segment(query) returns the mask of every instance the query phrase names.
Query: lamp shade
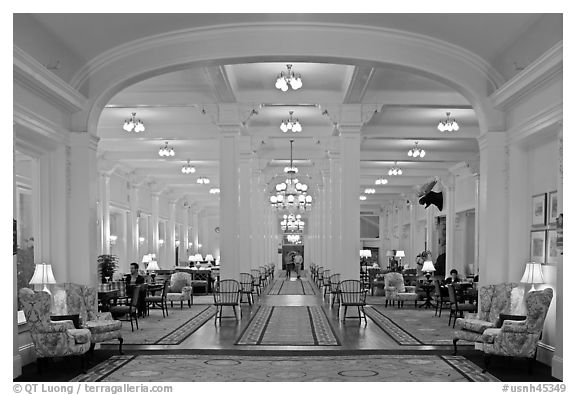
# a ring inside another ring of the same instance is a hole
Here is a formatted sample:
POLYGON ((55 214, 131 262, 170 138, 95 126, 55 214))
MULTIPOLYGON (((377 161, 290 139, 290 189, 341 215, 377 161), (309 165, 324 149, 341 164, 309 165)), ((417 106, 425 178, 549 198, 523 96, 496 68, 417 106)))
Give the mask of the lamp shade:
POLYGON ((214 258, 212 254, 207 254, 205 258, 206 261, 210 262, 214 261, 214 258))
POLYGON ((370 258, 372 256, 371 251, 372 250, 360 250, 360 257, 363 258, 370 258))
POLYGON ((147 254, 145 255, 144 255, 142 259, 142 263, 145 263, 146 264, 152 261, 152 257, 151 254, 147 254))
POLYGON ((524 274, 520 281, 521 283, 534 284, 541 284, 545 282, 543 274, 542 267, 540 263, 530 262, 526 264, 526 266, 524 274))
POLYGON ((387 250, 386 255, 387 257, 391 257, 395 256, 395 254, 394 250, 387 250))
POLYGON ((36 265, 34 273, 29 283, 33 285, 37 284, 41 285, 50 284, 55 284, 56 282, 52 270, 51 264, 42 263, 36 265))
POLYGON ((160 270, 160 268, 157 262, 157 261, 153 261, 155 260, 149 262, 147 267, 147 271, 160 270))
POLYGON ((401 257, 399 258, 405 257, 405 252, 402 250, 397 250, 395 256, 396 257, 401 257))
POLYGON ((435 268, 432 261, 426 261, 423 263, 422 272, 434 272, 435 270, 435 268))
POLYGON ((195 255, 191 255, 188 257, 188 261, 193 262, 195 262, 196 257, 195 255))
POLYGON ((198 262, 202 261, 204 260, 201 254, 200 253, 196 253, 198 254, 195 254, 195 261, 198 262))

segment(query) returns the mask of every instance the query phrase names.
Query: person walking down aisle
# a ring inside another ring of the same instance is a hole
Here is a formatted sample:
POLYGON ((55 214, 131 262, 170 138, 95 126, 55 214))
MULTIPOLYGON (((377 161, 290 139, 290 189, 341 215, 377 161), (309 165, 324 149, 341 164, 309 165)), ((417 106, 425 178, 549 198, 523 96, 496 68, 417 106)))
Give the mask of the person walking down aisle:
POLYGON ((287 279, 290 279, 291 275, 291 271, 294 265, 294 254, 291 252, 287 254, 285 258, 286 276, 287 279))
POLYGON ((302 255, 298 254, 294 257, 294 262, 295 270, 297 275, 297 279, 300 279, 300 274, 301 266, 303 262, 303 258, 302 255))

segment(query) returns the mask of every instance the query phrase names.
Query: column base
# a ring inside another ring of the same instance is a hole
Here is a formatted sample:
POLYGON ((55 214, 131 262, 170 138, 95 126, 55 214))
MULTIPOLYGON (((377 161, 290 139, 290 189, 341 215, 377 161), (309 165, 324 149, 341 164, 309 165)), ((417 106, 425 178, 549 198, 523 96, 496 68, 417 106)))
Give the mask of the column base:
POLYGON ((558 356, 554 356, 552 359, 551 372, 552 376, 560 380, 563 380, 563 358, 558 356))
POLYGON ((22 373, 22 359, 20 355, 19 354, 13 356, 13 378, 15 378, 19 377, 22 373))

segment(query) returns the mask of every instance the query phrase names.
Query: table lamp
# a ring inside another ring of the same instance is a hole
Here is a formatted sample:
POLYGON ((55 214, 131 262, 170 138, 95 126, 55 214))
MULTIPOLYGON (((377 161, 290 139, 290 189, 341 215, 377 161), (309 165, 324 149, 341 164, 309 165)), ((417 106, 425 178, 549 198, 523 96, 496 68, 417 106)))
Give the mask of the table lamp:
POLYGON ((424 272, 428 282, 430 282, 430 277, 432 272, 435 272, 435 268, 432 261, 428 260, 423 263, 422 272, 424 272))
POLYGON ((151 254, 148 254, 144 255, 142 259, 142 263, 144 263, 146 268, 146 265, 152 261, 152 257, 151 254))
POLYGON ((32 278, 29 283, 33 285, 43 285, 42 291, 46 292, 49 294, 51 294, 50 290, 48 289, 47 284, 55 284, 56 282, 52 271, 51 264, 42 263, 36 265, 34 273, 32 278))
POLYGON ((194 262, 196 262, 195 260, 195 258, 196 260, 195 255, 190 255, 188 258, 189 263, 191 263, 188 265, 192 266, 194 262))
POLYGON ((533 262, 527 262, 524 274, 520 281, 521 283, 532 284, 531 288, 529 292, 535 291, 535 284, 541 284, 545 283, 541 264, 533 262))
POLYGON ((155 283, 156 270, 160 270, 158 263, 154 260, 153 260, 149 262, 147 267, 146 270, 151 273, 150 274, 152 279, 152 283, 155 283))
POLYGON ((365 263, 367 258, 369 258, 372 256, 371 251, 372 250, 360 250, 359 254, 360 252, 361 263, 365 263))
POLYGON ((405 252, 402 250, 397 250, 394 256, 396 257, 394 258, 398 258, 399 262, 398 262, 400 270, 402 267, 401 259, 404 257, 405 257, 405 252))
POLYGON ((209 264, 210 267, 213 261, 214 263, 214 258, 212 254, 207 254, 205 258, 206 262, 207 260, 209 264))
POLYGON ((199 262, 203 261, 203 258, 201 254, 200 253, 196 253, 198 254, 195 254, 195 259, 196 265, 195 265, 198 270, 201 266, 201 263, 199 262))

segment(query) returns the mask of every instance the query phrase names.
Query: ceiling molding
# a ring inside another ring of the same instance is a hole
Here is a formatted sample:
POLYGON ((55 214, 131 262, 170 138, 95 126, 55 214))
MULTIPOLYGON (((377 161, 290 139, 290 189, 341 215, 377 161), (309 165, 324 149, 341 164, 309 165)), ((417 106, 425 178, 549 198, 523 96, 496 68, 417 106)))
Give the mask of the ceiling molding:
POLYGON ((562 73, 563 67, 563 41, 560 41, 527 67, 511 79, 504 84, 489 97, 496 109, 504 110, 508 108, 530 93, 534 92, 538 87, 562 73))
POLYGON ((343 103, 358 103, 362 102, 369 85, 375 73, 375 69, 370 66, 355 66, 352 76, 347 88, 346 93, 344 97, 343 103))
POLYGON ((72 113, 82 110, 87 99, 70 85, 49 70, 17 46, 13 46, 13 79, 36 92, 49 101, 67 112, 72 113))
POLYGON ((233 91, 227 74, 224 66, 209 66, 203 68, 206 77, 211 83, 213 90, 214 95, 219 103, 236 103, 236 98, 233 91))
MULTIPOLYGON (((13 123, 22 127, 29 131, 33 132, 43 139, 47 139, 54 145, 65 144, 69 144, 70 140, 70 134, 62 127, 30 110, 17 103, 14 103, 13 108, 13 123)), ((27 133, 20 132, 19 128, 14 128, 14 139, 29 140, 29 144, 32 142, 27 133)))
POLYGON ((551 128, 561 129, 561 123, 563 119, 563 103, 557 103, 526 120, 522 123, 510 129, 507 135, 508 144, 516 144, 524 141, 531 136, 546 129, 551 128))

